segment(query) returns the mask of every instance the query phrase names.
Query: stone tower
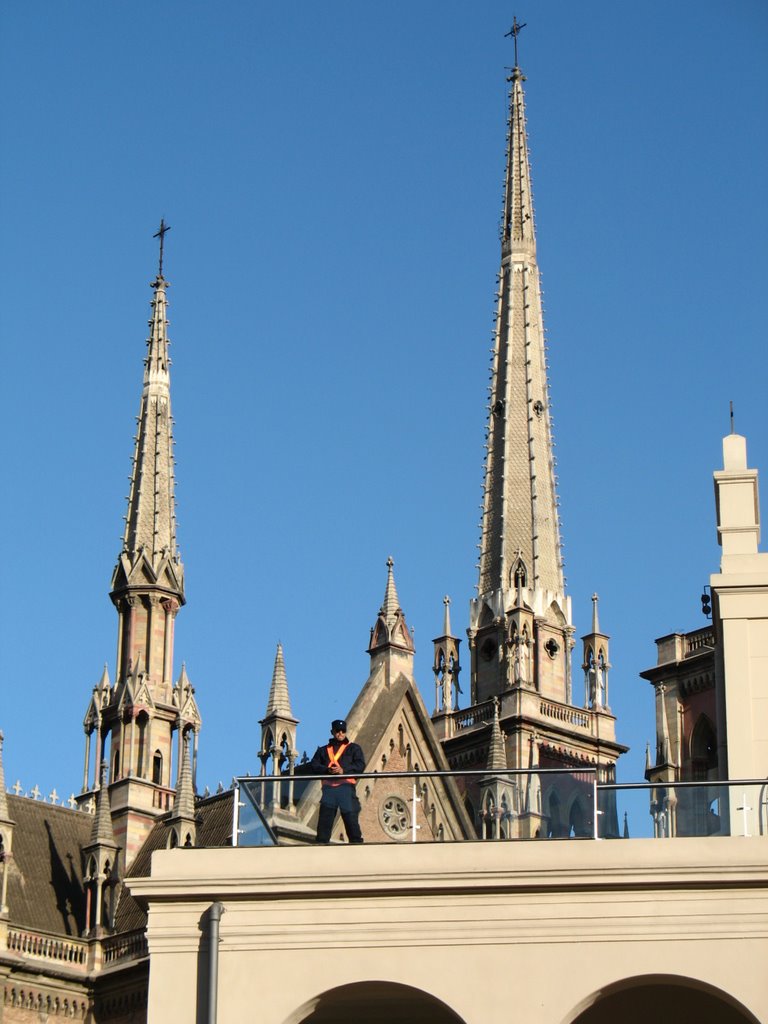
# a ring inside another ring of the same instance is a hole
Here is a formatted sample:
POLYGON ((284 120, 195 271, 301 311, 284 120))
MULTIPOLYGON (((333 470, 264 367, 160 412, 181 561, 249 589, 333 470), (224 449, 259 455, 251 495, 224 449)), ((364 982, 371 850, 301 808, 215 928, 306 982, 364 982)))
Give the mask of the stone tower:
POLYGON ((184 603, 184 571, 177 546, 174 489, 174 466, 170 387, 166 281, 162 273, 162 244, 160 269, 154 281, 148 339, 123 542, 112 577, 110 597, 119 615, 115 683, 111 687, 106 669, 95 688, 84 721, 87 740, 83 792, 79 800, 90 799, 97 782, 97 771, 93 771, 93 786, 89 782, 90 737, 94 732, 98 737, 96 765, 106 758, 109 766, 109 792, 115 836, 129 865, 157 816, 171 809, 174 797, 174 763, 180 767, 183 738, 188 731, 196 737, 201 723, 192 688, 184 668, 175 686, 172 679, 175 617, 184 603))
MULTIPOLYGON (((517 65, 511 71, 499 272, 490 379, 477 596, 471 601, 469 629, 471 708, 453 714, 450 722, 434 717, 452 766, 486 766, 492 749, 497 763, 502 762, 492 738, 496 702, 508 769, 597 767, 610 778, 617 757, 625 749, 616 743, 614 721, 604 700, 594 699, 581 703, 581 684, 575 697, 571 664, 575 630, 564 580, 540 283, 537 258, 522 72, 517 65)), ((542 817, 547 820, 547 791, 542 792, 542 817)), ((607 636, 604 648, 607 672, 607 636)))

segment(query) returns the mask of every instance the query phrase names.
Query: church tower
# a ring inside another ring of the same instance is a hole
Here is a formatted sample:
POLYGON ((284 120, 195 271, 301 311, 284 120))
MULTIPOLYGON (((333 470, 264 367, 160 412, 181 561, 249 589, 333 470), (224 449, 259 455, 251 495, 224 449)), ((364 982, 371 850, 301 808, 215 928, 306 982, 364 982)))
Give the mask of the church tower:
MULTIPOLYGON (((570 599, 565 591, 540 282, 538 266, 522 72, 517 62, 517 37, 521 27, 515 22, 511 31, 515 44, 515 65, 511 72, 499 272, 490 377, 477 596, 471 601, 469 629, 471 708, 454 714, 451 725, 435 720, 453 767, 485 765, 498 744, 493 724, 497 714, 509 769, 604 766, 609 777, 623 748, 615 742, 614 720, 605 701, 593 699, 581 704, 581 684, 574 695, 571 654, 575 643, 570 599)), ((547 817, 546 794, 542 795, 542 816, 547 817)))
POLYGON ((169 229, 161 221, 159 270, 154 282, 143 380, 122 547, 112 576, 110 597, 119 615, 115 685, 111 687, 106 669, 91 698, 84 723, 87 739, 84 787, 80 800, 85 802, 93 794, 88 780, 91 733, 99 737, 96 765, 105 757, 109 766, 109 793, 115 837, 129 865, 157 816, 171 809, 174 796, 174 761, 180 766, 184 735, 191 731, 196 738, 201 722, 191 685, 184 669, 176 685, 173 681, 174 626, 177 613, 184 603, 184 571, 177 545, 174 488, 174 467, 170 385, 170 366, 166 291, 169 286, 162 273, 164 233, 169 229))

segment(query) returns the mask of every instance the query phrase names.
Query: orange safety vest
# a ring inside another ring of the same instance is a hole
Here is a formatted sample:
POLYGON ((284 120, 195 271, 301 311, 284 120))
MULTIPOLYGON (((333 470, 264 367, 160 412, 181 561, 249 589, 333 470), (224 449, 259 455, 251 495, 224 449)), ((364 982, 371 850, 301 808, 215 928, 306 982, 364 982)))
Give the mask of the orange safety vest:
MULTIPOLYGON (((329 769, 332 764, 337 764, 341 767, 339 759, 350 744, 348 740, 340 745, 337 751, 334 752, 332 745, 328 745, 326 749, 329 760, 329 769)), ((324 786, 337 787, 343 784, 355 784, 357 779, 351 778, 344 778, 346 779, 335 781, 327 781, 323 780, 322 785, 324 786)))

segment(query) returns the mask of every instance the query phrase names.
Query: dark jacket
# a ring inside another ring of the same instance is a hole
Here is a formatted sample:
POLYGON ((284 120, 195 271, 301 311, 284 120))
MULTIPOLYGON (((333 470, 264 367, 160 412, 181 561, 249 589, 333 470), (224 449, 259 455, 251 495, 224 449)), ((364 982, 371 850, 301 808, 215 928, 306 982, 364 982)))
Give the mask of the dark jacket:
MULTIPOLYGON (((340 759, 339 763, 345 775, 354 775, 364 772, 366 764, 362 748, 354 742, 350 742, 340 759)), ((328 773, 329 759, 327 749, 329 745, 335 752, 341 744, 337 739, 331 738, 326 745, 318 747, 310 763, 312 774, 322 775, 328 773)))

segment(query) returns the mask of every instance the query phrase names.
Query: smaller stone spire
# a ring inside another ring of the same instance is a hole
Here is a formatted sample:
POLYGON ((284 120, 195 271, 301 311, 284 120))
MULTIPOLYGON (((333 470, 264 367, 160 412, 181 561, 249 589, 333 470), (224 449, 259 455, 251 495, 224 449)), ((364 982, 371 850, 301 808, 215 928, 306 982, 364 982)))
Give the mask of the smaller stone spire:
POLYGON ((293 717, 284 662, 283 647, 279 641, 277 647, 271 684, 267 704, 265 718, 275 715, 289 718, 293 717))
POLYGON ((90 846, 104 845, 115 848, 117 847, 112 822, 107 780, 108 776, 108 763, 102 760, 100 774, 100 786, 97 792, 96 801, 96 810, 90 838, 90 846))
POLYGON ((600 632, 598 616, 598 606, 599 598, 596 592, 592 596, 593 611, 592 612, 592 634, 599 634, 600 632))
POLYGON ((3 752, 4 734, 0 729, 0 821, 9 821, 9 814, 4 776, 3 757, 3 752))
POLYGON ((376 623, 371 631, 370 644, 367 652, 372 655, 386 649, 393 648, 412 656, 415 650, 412 636, 408 628, 399 600, 395 583, 393 570, 394 562, 391 556, 387 560, 387 580, 383 602, 380 608, 376 623))
POLYGON ((296 728, 299 722, 293 715, 289 694, 282 644, 278 641, 265 717, 260 721, 261 729, 261 747, 258 756, 262 764, 261 775, 268 774, 268 761, 272 760, 272 775, 278 775, 285 770, 292 772, 297 757, 296 740, 296 728))
POLYGON ((393 573, 394 560, 389 556, 386 563, 388 572, 384 600, 379 613, 384 619, 389 629, 393 625, 397 615, 401 610, 393 573))
POLYGON ((487 768, 491 771, 496 772, 504 772, 508 770, 508 766, 505 746, 503 737, 500 726, 499 713, 499 703, 498 698, 494 698, 494 714, 489 748, 487 768))
POLYGON ((451 599, 447 594, 443 599, 444 609, 445 607, 444 616, 444 620, 443 637, 452 637, 453 635, 451 629, 450 610, 451 599))
POLYGON ((183 738, 181 766, 178 777, 175 792, 172 818, 189 818, 193 819, 195 814, 194 797, 189 749, 189 733, 186 733, 183 738))

